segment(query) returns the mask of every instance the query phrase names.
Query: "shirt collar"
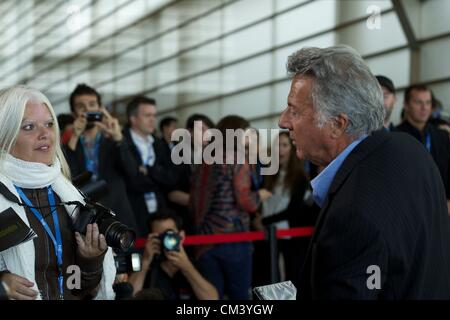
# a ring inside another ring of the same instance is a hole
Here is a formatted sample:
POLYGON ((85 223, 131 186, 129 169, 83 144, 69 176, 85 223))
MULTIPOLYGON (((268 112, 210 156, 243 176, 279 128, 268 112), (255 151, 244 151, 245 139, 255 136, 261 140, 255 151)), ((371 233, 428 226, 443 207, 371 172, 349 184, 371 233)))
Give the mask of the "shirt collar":
POLYGON ((315 178, 311 181, 311 185, 313 190, 313 196, 314 200, 319 207, 323 207, 327 196, 329 188, 336 174, 344 161, 354 148, 368 136, 365 135, 358 139, 354 141, 343 150, 323 171, 315 178))
POLYGON ((153 144, 154 142, 154 137, 151 135, 147 135, 146 138, 144 138, 140 135, 136 133, 133 129, 130 129, 130 133, 132 138, 135 142, 138 142, 144 144, 149 144, 147 143, 153 144))

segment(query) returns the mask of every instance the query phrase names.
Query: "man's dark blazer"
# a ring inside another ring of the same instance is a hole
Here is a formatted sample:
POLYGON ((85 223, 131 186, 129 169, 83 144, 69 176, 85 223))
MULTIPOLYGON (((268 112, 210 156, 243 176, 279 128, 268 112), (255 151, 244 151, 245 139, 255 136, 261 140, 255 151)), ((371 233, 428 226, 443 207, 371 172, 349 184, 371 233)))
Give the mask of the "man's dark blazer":
MULTIPOLYGON (((443 130, 439 129, 433 125, 427 124, 424 130, 425 134, 429 134, 431 142, 431 154, 441 174, 446 191, 447 199, 450 199, 450 140, 448 132, 443 130)), ((424 138, 421 134, 420 131, 413 126, 407 121, 405 121, 397 127, 395 130, 407 133, 411 135, 424 144, 425 144, 424 138)))
POLYGON ((450 220, 447 214, 446 195, 439 171, 431 157, 422 145, 409 135, 402 133, 389 133, 384 130, 380 130, 367 137, 347 157, 338 171, 330 187, 326 202, 319 215, 299 285, 297 297, 301 299, 450 299, 450 220), (370 290, 367 285, 374 283, 370 277, 377 274, 367 268, 374 265, 379 266, 381 273, 381 289, 370 290))
MULTIPOLYGON (((100 138, 99 159, 99 179, 105 180, 108 188, 107 193, 99 202, 111 209, 115 212, 119 221, 123 223, 134 230, 138 227, 129 200, 126 195, 126 188, 124 178, 124 169, 128 164, 124 162, 122 154, 127 152, 123 149, 127 146, 122 143, 118 143, 103 136, 100 138)), ((74 152, 68 146, 64 146, 64 150, 71 172, 73 179, 86 171, 86 166, 85 157, 82 145, 79 139, 74 152)))
POLYGON ((124 141, 127 144, 128 154, 124 156, 126 157, 128 163, 126 170, 125 178, 127 189, 128 199, 129 197, 138 225, 138 236, 146 236, 149 232, 148 221, 150 216, 148 212, 146 202, 144 196, 145 192, 154 192, 157 198, 158 208, 167 207, 167 202, 166 196, 169 189, 172 188, 175 180, 174 174, 171 170, 171 163, 170 154, 167 153, 162 142, 159 138, 154 137, 154 141, 153 146, 155 154, 155 162, 152 167, 146 166, 147 172, 147 176, 138 170, 143 164, 141 156, 131 137, 130 128, 127 126, 123 129, 124 141))

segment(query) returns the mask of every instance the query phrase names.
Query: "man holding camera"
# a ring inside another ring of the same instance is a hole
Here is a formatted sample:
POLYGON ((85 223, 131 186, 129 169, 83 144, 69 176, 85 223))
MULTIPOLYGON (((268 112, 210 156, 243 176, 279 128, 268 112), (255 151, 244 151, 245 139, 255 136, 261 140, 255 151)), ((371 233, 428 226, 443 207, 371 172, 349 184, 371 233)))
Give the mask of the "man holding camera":
POLYGON ((136 230, 136 224, 133 212, 126 194, 126 189, 123 177, 126 165, 127 145, 122 143, 123 138, 118 120, 110 115, 108 111, 102 106, 101 97, 96 90, 84 84, 79 84, 72 93, 70 97, 70 103, 71 111, 75 119, 73 127, 73 133, 64 150, 71 171, 72 177, 76 177, 86 172, 92 173, 90 184, 103 180, 107 183, 108 188, 107 192, 100 202, 107 207, 114 211, 119 221, 136 230))
POLYGON ((140 272, 132 273, 129 278, 129 282, 133 285, 135 295, 143 289, 156 289, 160 291, 165 300, 177 300, 182 298, 181 295, 185 288, 192 292, 195 297, 200 300, 214 300, 218 299, 218 293, 214 286, 207 281, 197 270, 190 261, 183 247, 182 243, 185 237, 185 233, 181 228, 181 218, 175 213, 167 209, 162 209, 152 216, 149 225, 151 232, 148 236, 144 250, 142 260, 142 268, 140 272))

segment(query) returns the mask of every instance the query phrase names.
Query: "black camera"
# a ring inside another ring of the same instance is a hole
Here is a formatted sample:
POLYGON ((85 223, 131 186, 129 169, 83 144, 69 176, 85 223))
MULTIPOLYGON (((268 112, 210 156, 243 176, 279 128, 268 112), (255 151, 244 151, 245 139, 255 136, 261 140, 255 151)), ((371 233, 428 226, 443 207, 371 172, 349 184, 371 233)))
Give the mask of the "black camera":
POLYGON ((133 272, 137 272, 141 271, 141 254, 137 253, 131 253, 127 254, 119 253, 114 256, 114 257, 117 274, 129 273, 133 272))
POLYGON ((73 184, 78 187, 86 203, 84 206, 80 204, 80 211, 73 224, 73 230, 86 235, 86 228, 88 224, 97 223, 100 233, 104 235, 108 246, 125 252, 134 245, 136 235, 134 231, 123 224, 116 220, 115 215, 111 210, 96 202, 90 199, 98 200, 107 193, 107 184, 105 180, 100 180, 93 182, 89 182, 92 176, 92 172, 84 172, 73 179, 73 184))
POLYGON ((170 251, 179 251, 180 249, 181 237, 176 231, 172 230, 168 230, 158 236, 158 238, 161 242, 161 246, 163 250, 170 251))
POLYGON ((101 122, 103 118, 103 116, 102 112, 86 112, 86 118, 88 122, 101 122))
POLYGON ((104 235, 108 246, 125 252, 133 246, 136 238, 135 232, 131 229, 117 220, 116 220, 115 215, 112 211, 100 204, 95 202, 86 202, 86 204, 80 208, 80 211, 73 224, 73 230, 85 235, 86 233, 86 228, 88 224, 96 223, 99 228, 99 232, 104 235))

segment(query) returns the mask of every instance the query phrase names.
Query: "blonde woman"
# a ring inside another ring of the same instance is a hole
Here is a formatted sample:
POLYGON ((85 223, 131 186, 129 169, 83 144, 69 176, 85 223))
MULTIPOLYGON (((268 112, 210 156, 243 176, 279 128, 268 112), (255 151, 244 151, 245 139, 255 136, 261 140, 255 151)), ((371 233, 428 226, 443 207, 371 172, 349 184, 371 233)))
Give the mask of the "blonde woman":
POLYGON ((97 224, 89 225, 85 236, 72 232, 71 225, 79 211, 76 206, 63 204, 69 201, 77 201, 84 203, 83 198, 70 181, 69 170, 60 147, 60 136, 55 113, 49 100, 40 92, 34 89, 22 86, 14 86, 0 91, 0 169, 0 181, 3 187, 0 197, 0 223, 5 210, 12 208, 16 213, 38 236, 32 240, 9 248, 0 253, 0 279, 6 286, 9 299, 23 300, 46 299, 83 299, 91 297, 98 299, 114 299, 112 285, 115 275, 115 269, 111 248, 107 247, 105 237, 99 233, 97 224), (80 271, 80 281, 67 281, 74 272, 72 266, 78 266, 80 271))

